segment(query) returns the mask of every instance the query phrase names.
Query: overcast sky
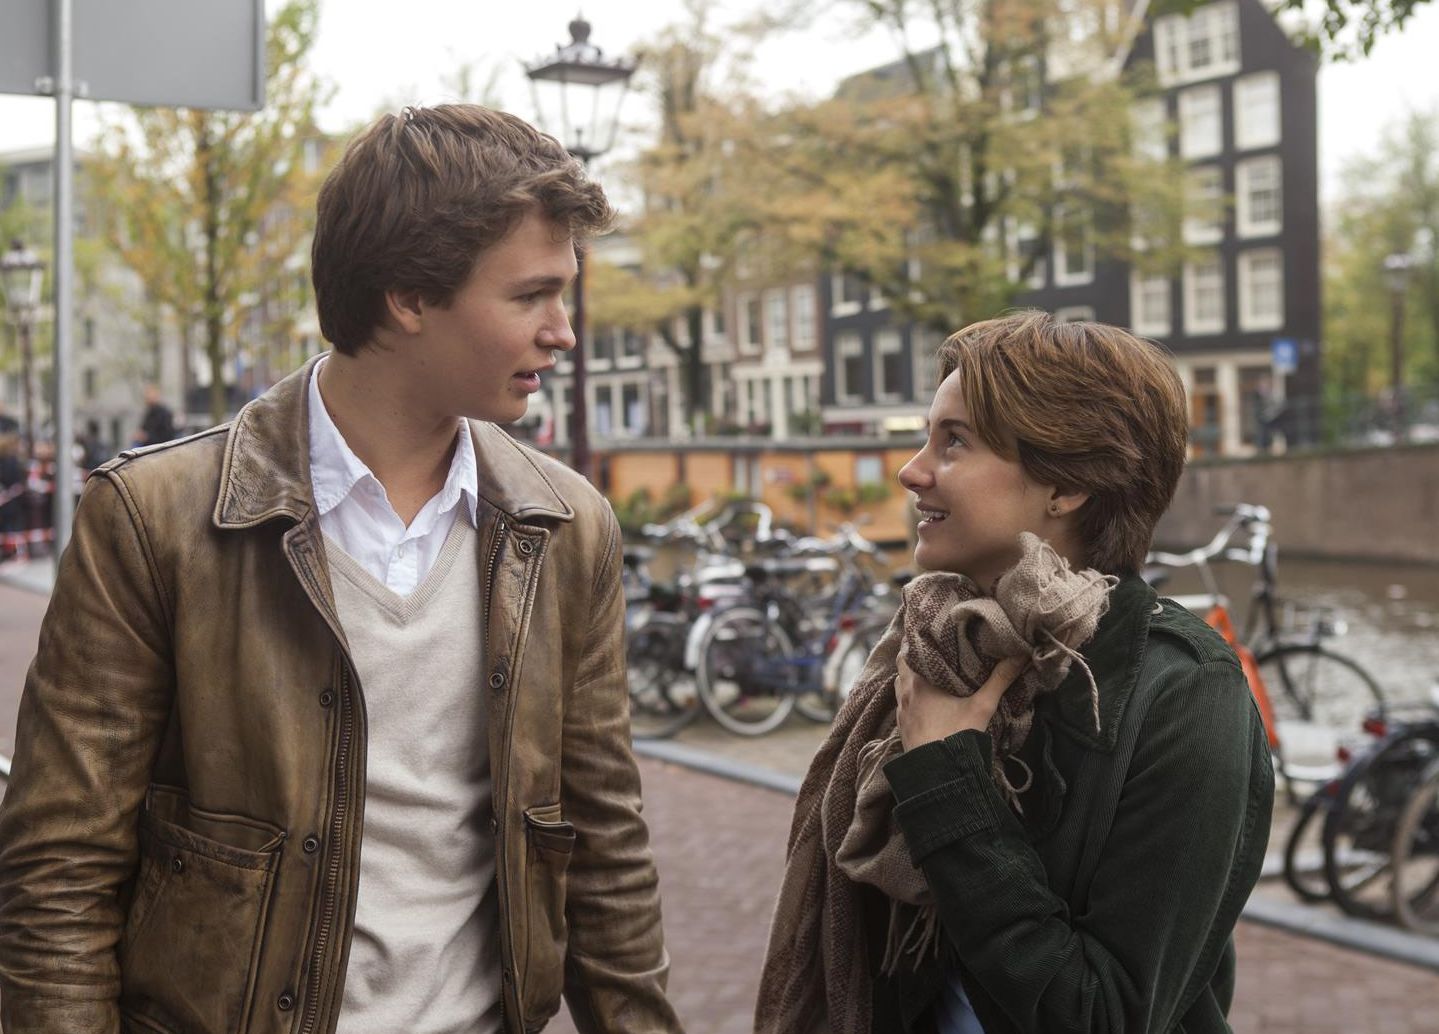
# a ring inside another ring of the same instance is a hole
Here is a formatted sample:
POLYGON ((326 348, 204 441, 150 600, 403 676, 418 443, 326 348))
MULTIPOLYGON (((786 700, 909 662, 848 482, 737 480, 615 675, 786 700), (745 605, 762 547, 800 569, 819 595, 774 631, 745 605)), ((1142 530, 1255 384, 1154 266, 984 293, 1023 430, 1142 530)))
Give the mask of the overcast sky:
MULTIPOLYGON (((338 129, 368 118, 384 103, 448 100, 440 81, 445 72, 467 62, 503 71, 499 87, 507 108, 531 116, 531 99, 519 65, 568 39, 566 24, 576 11, 577 0, 323 0, 321 27, 313 63, 337 87, 335 99, 323 117, 327 128, 338 129)), ((1332 197, 1340 168, 1348 157, 1372 152, 1381 132, 1410 109, 1439 109, 1439 74, 1435 70, 1435 54, 1439 52, 1439 0, 1423 3, 1404 34, 1382 38, 1367 61, 1324 66, 1319 78, 1321 178, 1326 198, 1332 197)), ((767 89, 818 96, 828 93, 840 77, 893 58, 894 46, 882 34, 860 39, 842 22, 830 20, 799 37, 767 44, 755 57, 754 73, 767 89)), ((679 15, 675 0, 582 0, 584 13, 594 26, 592 41, 612 52, 625 51, 679 15)), ((0 96, 0 151, 47 145, 53 138, 53 104, 46 99, 0 96)), ((76 142, 82 144, 93 119, 93 104, 76 104, 76 142)), ((749 6, 741 0, 715 3, 719 21, 749 6)), ((625 117, 638 118, 644 101, 631 98, 625 117)))

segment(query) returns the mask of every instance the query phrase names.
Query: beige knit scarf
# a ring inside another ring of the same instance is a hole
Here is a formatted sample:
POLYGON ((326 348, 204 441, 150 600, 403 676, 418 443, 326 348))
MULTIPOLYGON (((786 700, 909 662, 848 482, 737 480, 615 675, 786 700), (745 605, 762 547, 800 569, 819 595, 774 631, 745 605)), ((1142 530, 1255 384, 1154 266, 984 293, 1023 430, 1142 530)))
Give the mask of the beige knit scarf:
MULTIPOLYGON (((1029 664, 1005 695, 988 729, 993 744, 992 777, 1013 807, 1030 780, 1027 771, 1015 786, 1005 764, 1023 766, 1012 756, 1029 736, 1036 696, 1057 688, 1075 658, 1088 670, 1077 651, 1094 633, 1116 579, 1092 570, 1076 571, 1038 536, 1023 533, 1020 562, 998 580, 993 597, 982 596, 972 581, 958 575, 931 572, 906 585, 900 610, 871 655, 857 683, 812 762, 797 799, 787 850, 787 865, 776 906, 756 1010, 756 1034, 870 1034, 872 984, 862 910, 862 884, 877 887, 889 899, 892 917, 880 970, 893 973, 906 958, 913 964, 940 945, 937 916, 922 872, 911 862, 902 835, 892 820, 892 799, 882 767, 902 750, 896 726, 894 685, 901 648, 907 664, 923 679, 958 696, 975 693, 1002 658, 1023 656, 1029 664)), ((1091 674, 1089 678, 1096 728, 1099 723, 1098 692, 1091 674)))

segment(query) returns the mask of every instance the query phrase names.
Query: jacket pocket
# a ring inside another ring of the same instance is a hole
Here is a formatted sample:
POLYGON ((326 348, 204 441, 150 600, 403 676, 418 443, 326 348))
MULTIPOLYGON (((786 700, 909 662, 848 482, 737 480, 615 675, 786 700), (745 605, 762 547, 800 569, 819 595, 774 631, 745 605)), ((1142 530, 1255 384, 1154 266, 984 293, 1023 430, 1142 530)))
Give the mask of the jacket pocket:
POLYGON ((525 922, 522 980, 519 986, 527 1030, 539 1030, 559 1009, 563 987, 563 973, 567 939, 566 902, 566 872, 577 838, 573 824, 563 819, 560 804, 532 806, 523 813, 526 835, 525 922))
POLYGON ((246 1029, 256 963, 284 835, 280 829, 254 820, 191 808, 182 791, 157 787, 152 789, 139 824, 140 866, 119 951, 122 985, 121 1006, 131 1021, 148 1027, 198 1034, 241 1034, 246 1029))

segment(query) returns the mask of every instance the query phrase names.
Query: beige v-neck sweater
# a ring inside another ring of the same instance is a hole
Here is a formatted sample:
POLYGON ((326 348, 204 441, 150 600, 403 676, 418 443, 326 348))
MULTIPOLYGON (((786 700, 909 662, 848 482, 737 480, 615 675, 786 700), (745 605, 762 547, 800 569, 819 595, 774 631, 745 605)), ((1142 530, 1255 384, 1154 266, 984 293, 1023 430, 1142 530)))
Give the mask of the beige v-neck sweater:
POLYGON ((467 520, 456 520, 431 571, 409 596, 397 596, 330 540, 325 544, 338 611, 364 695, 368 732, 366 797, 355 925, 338 1028, 339 1034, 403 1031, 409 1034, 491 1034, 500 1030, 501 990, 491 788, 482 670, 481 606, 475 530, 467 520))

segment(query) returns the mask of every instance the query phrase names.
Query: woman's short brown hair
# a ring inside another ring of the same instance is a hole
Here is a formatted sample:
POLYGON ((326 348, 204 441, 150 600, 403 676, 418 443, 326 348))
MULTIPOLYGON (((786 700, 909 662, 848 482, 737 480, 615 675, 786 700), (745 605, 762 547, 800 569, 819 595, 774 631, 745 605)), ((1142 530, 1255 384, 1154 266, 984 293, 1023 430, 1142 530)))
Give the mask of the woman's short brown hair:
POLYGON ((962 394, 978 435, 998 455, 1018 462, 1039 483, 1091 495, 1079 512, 1079 531, 1088 565, 1108 574, 1138 571, 1152 542, 1154 527, 1172 500, 1185 460, 1187 421, 1184 388, 1161 348, 1117 327, 1091 322, 1060 323, 1045 312, 1021 311, 969 326, 951 336, 938 350, 941 379, 958 369, 962 394))
POLYGON ((482 252, 504 239, 529 210, 537 210, 578 241, 605 230, 614 215, 604 194, 560 143, 515 116, 471 103, 404 109, 401 114, 383 116, 353 140, 320 189, 312 251, 312 273, 321 333, 340 351, 352 355, 365 346, 385 317, 385 291, 416 290, 427 304, 446 305, 469 276, 482 252))

